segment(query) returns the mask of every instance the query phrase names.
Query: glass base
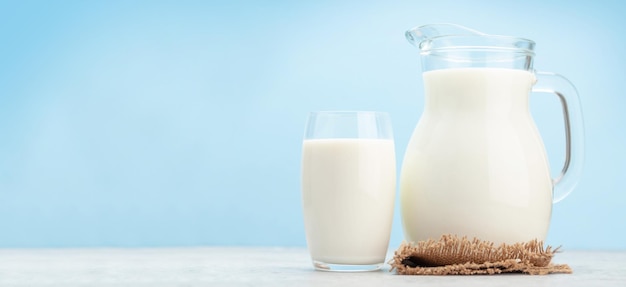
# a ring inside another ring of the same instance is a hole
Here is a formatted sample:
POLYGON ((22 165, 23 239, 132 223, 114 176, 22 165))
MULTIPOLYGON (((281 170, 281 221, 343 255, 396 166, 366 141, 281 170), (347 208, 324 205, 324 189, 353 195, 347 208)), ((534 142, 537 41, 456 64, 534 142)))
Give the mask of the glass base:
POLYGON ((363 272, 376 271, 381 269, 383 263, 373 264, 354 265, 348 264, 335 264, 322 262, 313 260, 313 265, 316 270, 324 271, 337 272, 363 272))

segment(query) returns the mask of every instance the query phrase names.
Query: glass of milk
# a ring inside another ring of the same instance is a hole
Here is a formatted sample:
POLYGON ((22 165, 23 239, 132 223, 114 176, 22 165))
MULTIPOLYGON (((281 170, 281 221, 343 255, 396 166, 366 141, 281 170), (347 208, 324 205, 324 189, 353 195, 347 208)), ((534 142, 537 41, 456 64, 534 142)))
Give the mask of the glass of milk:
POLYGON ((309 116, 303 143, 302 164, 302 199, 307 242, 314 266, 317 270, 332 271, 369 271, 378 270, 384 264, 390 236, 396 188, 396 165, 394 144, 391 124, 389 114, 381 112, 353 111, 325 111, 323 112, 312 112, 309 116))

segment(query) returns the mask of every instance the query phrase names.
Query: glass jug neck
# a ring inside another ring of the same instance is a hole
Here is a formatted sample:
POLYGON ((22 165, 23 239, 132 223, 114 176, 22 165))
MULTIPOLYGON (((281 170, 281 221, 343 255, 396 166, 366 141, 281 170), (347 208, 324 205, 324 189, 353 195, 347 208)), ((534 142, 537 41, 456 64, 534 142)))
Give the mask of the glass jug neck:
POLYGON ((444 23, 438 24, 425 25, 408 30, 405 34, 408 41, 419 48, 422 59, 423 71, 454 68, 503 68, 525 70, 532 70, 535 43, 531 40, 521 38, 486 34, 460 25, 444 23))
POLYGON ((424 40, 420 44, 423 71, 456 68, 502 68, 524 70, 530 71, 533 69, 534 47, 534 42, 529 40, 511 37, 483 35, 461 35, 459 36, 442 36, 424 40))

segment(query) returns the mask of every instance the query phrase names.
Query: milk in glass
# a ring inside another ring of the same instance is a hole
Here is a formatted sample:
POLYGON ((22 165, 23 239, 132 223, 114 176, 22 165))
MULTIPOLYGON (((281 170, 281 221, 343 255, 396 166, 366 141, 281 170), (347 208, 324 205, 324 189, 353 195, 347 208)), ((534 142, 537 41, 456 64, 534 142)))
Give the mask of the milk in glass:
POLYGON ((384 262, 389 240, 393 211, 396 183, 395 155, 393 139, 339 139, 307 139, 303 141, 302 186, 303 204, 307 241, 313 260, 337 264, 375 264, 384 262))

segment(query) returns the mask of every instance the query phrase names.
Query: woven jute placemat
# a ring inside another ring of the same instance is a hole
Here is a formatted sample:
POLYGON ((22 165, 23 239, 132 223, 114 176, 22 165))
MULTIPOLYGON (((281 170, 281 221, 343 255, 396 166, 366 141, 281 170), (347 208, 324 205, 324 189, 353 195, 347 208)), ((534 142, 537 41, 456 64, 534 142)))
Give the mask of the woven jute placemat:
POLYGON ((458 237, 454 235, 444 235, 438 240, 430 240, 413 243, 403 242, 395 252, 393 259, 388 263, 392 266, 391 271, 395 270, 397 274, 408 275, 485 275, 507 273, 519 273, 535 275, 543 275, 557 273, 572 273, 572 269, 567 264, 551 264, 552 259, 559 248, 554 249, 550 246, 544 247, 542 241, 534 240, 523 243, 494 245, 496 244, 475 238, 471 240, 465 237, 458 237))

